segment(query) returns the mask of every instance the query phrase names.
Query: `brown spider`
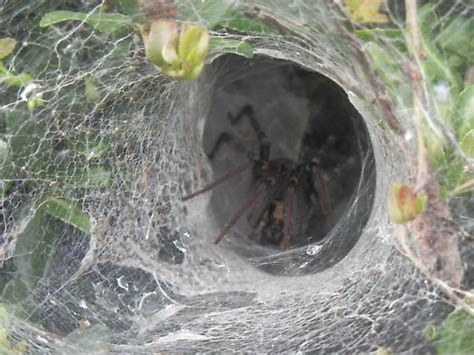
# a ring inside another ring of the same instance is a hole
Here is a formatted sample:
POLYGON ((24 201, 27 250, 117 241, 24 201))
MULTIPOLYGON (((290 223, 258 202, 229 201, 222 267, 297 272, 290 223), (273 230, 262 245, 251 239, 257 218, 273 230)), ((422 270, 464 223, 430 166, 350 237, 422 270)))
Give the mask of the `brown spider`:
MULTIPOLYGON (((232 124, 236 124, 242 117, 247 117, 256 133, 259 143, 259 155, 257 159, 249 158, 250 162, 234 169, 201 189, 181 198, 185 201, 208 191, 238 175, 250 169, 256 187, 245 201, 226 224, 215 239, 215 244, 219 243, 246 212, 250 211, 248 217, 250 224, 255 231, 249 236, 262 244, 269 244, 278 245, 283 249, 288 248, 291 241, 307 232, 308 220, 316 209, 322 212, 327 224, 333 226, 333 217, 330 201, 325 190, 325 180, 320 168, 320 159, 316 156, 298 163, 283 158, 270 160, 270 143, 266 135, 255 118, 251 106, 246 106, 235 116, 228 115, 232 124)), ((218 138, 214 147, 208 155, 211 159, 222 144, 234 138, 228 133, 222 133, 218 138)))

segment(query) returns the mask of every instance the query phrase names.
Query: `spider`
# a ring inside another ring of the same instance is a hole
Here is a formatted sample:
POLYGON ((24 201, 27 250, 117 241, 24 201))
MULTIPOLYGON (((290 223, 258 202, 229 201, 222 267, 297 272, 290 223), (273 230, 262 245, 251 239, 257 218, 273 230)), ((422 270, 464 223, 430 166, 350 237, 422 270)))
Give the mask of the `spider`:
MULTIPOLYGON (((286 158, 270 159, 270 142, 254 115, 252 107, 248 105, 243 107, 236 116, 228 115, 233 126, 244 117, 248 118, 259 142, 259 150, 257 158, 248 157, 249 162, 239 166, 220 177, 203 188, 183 197, 181 201, 186 201, 211 190, 250 169, 255 186, 252 192, 224 226, 215 239, 215 244, 219 243, 240 219, 243 215, 248 214, 248 221, 254 230, 249 237, 264 245, 273 245, 278 246, 282 249, 287 249, 293 241, 306 233, 309 219, 318 208, 324 217, 327 224, 333 225, 333 216, 330 200, 325 190, 326 181, 321 166, 321 159, 315 154, 309 159, 305 159, 297 163, 286 158)), ((212 159, 222 144, 234 139, 230 134, 224 132, 218 138, 208 157, 212 159)))

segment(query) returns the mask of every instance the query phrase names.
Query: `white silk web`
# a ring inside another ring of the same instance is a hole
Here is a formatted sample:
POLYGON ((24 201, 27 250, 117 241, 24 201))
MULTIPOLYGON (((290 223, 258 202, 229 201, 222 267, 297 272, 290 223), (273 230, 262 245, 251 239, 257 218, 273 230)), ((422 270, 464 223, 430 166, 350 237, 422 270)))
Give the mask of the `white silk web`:
MULTIPOLYGON (((0 319, 5 319, 6 350, 18 343, 32 353, 125 353, 233 351, 260 352, 312 351, 321 353, 374 351, 383 347, 397 352, 424 353, 435 352, 423 333, 427 325, 440 323, 454 307, 400 252, 387 213, 387 192, 392 181, 408 180, 415 133, 411 101, 403 87, 408 57, 404 32, 404 8, 399 1, 384 2, 382 13, 391 21, 375 31, 362 24, 354 29, 343 12, 343 1, 267 0, 235 1, 236 12, 270 27, 276 35, 260 34, 256 31, 243 35, 216 29, 212 36, 251 43, 257 59, 213 56, 201 78, 191 82, 177 82, 159 74, 144 58, 142 41, 137 33, 109 36, 75 20, 40 29, 38 24, 43 14, 60 9, 91 13, 104 4, 94 1, 21 1, 0 1, 0 35, 17 40, 16 50, 2 62, 10 73, 30 73, 34 80, 20 88, 1 83, 0 136, 1 199, 0 228, 0 319), (274 132, 270 141, 289 156, 296 154, 309 117, 325 107, 321 98, 328 86, 308 98, 308 82, 300 78, 312 72, 325 84, 336 82, 354 107, 348 108, 351 152, 357 157, 358 171, 339 203, 336 222, 319 241, 287 250, 263 247, 247 241, 248 225, 238 224, 232 234, 216 246, 212 240, 242 201, 243 191, 256 187, 243 178, 183 203, 180 198, 245 160, 248 154, 230 143, 212 161, 206 156, 220 132, 231 129, 225 116, 250 101, 267 129, 274 132), (406 145, 403 150, 395 143, 398 129, 405 131, 406 145), (299 71, 300 77, 282 75, 281 68, 299 71), (43 102, 28 110, 26 103, 41 97, 43 102), (292 117, 284 125, 274 117, 292 117), (89 220, 91 233, 83 231, 89 220)), ((439 1, 423 2, 438 14, 430 24, 436 46, 446 45, 450 26, 461 26, 452 19, 471 17, 474 10, 470 0, 439 1)), ((467 76, 468 65, 452 63, 453 82, 438 77, 435 93, 448 96, 450 85, 467 76)), ((460 222, 469 229, 469 201, 451 199, 460 222)), ((427 124, 441 135, 457 134, 435 114, 427 124)), ((473 241, 465 240, 461 250, 466 270, 472 270, 473 241)), ((175 1, 181 6, 201 18, 194 1, 175 1)), ((466 271, 464 285, 472 287, 473 281, 466 271)), ((458 177, 445 174, 446 185, 458 177)), ((445 109, 432 102, 436 114, 445 109)), ((445 46, 444 59, 453 47, 445 46)))

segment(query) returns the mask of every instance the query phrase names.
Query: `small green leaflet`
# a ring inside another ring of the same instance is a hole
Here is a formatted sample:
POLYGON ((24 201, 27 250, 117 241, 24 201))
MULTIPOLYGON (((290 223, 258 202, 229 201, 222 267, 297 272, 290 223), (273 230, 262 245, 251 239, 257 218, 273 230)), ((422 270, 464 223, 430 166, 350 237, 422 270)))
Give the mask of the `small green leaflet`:
POLYGON ((6 37, 8 38, 0 38, 0 59, 2 59, 9 55, 14 49, 16 44, 16 42, 14 39, 10 38, 6 37))
POLYGON ((47 27, 62 22, 71 20, 82 21, 100 31, 110 35, 126 35, 134 30, 134 24, 131 17, 117 13, 84 13, 69 11, 54 11, 44 15, 40 22, 40 27, 47 27))
POLYGON ((205 26, 209 30, 213 29, 217 25, 222 22, 228 16, 227 13, 234 3, 234 0, 189 0, 187 1, 176 3, 178 16, 180 20, 199 23, 205 26))
POLYGON ((437 351, 437 354, 443 355, 454 354, 474 354, 474 317, 470 316, 464 309, 458 309, 451 313, 439 326, 429 325, 425 330, 425 339, 432 342, 437 351))
POLYGON ((254 53, 253 52, 253 48, 251 44, 245 41, 238 40, 234 39, 216 38, 211 38, 209 42, 209 53, 231 53, 239 55, 248 58, 253 58, 254 53))
POLYGON ((81 210, 81 209, 71 202, 55 198, 49 198, 42 202, 39 208, 49 215, 58 219, 67 224, 71 225, 80 230, 86 234, 90 235, 91 231, 90 220, 89 215, 81 210))

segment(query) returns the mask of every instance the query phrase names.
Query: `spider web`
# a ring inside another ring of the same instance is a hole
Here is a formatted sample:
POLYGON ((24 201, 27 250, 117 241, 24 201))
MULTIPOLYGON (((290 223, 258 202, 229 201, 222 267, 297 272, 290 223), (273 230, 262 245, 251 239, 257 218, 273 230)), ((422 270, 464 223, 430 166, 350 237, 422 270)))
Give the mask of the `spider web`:
MULTIPOLYGON (((352 45, 352 29, 340 2, 288 1, 235 1, 235 7, 252 13, 282 34, 275 36, 255 34, 242 36, 221 31, 212 35, 251 42, 255 53, 292 62, 323 75, 340 85, 364 120, 373 151, 361 155, 362 176, 328 240, 333 241, 269 255, 236 253, 236 237, 214 247, 212 242, 218 227, 207 195, 184 206, 180 196, 212 179, 214 168, 205 155, 206 143, 202 136, 217 84, 222 85, 222 65, 211 64, 197 81, 179 83, 159 74, 144 58, 142 41, 137 34, 108 36, 76 20, 41 29, 38 24, 43 14, 60 9, 92 13, 104 4, 94 1, 0 1, 0 33, 17 40, 15 52, 3 62, 11 73, 32 73, 34 82, 18 90, 2 85, 0 120, 1 215, 0 246, 2 309, 8 343, 0 342, 0 348, 19 343, 33 353, 132 353, 196 351, 322 352, 370 352, 382 347, 398 352, 429 353, 435 349, 423 336, 427 324, 439 324, 454 307, 399 251, 386 208, 387 192, 392 180, 409 180, 409 157, 413 155, 415 130, 411 102, 399 85, 405 80, 400 69, 407 60, 404 35, 388 35, 360 24, 361 36, 371 36, 372 44, 361 41, 363 50, 377 59, 370 64, 379 85, 375 86, 352 45), (406 133, 405 150, 396 145, 385 106, 379 103, 380 92, 392 104, 392 113, 406 133), (360 231, 348 250, 338 253, 345 235, 360 231), (263 266, 276 261, 284 268, 269 274, 263 266), (44 102, 29 110, 25 105, 40 94, 44 102), (306 266, 311 272, 298 272, 306 266)), ((474 9, 468 0, 429 2, 440 15, 431 25, 436 32, 455 17, 471 17, 474 9)), ((451 199, 459 222, 472 230, 472 199, 451 199)), ((404 7, 396 0, 383 7, 391 22, 390 30, 404 29, 404 7)), ((466 270, 472 270, 472 241, 466 240, 461 249, 466 270)), ((435 114, 429 124, 442 134, 454 135, 435 114)), ((176 1, 194 15, 197 22, 204 22, 193 1, 176 1)), ((287 99, 289 114, 304 112, 296 98, 287 99)), ((466 66, 453 64, 457 75, 464 75, 466 66)), ((229 160, 235 162, 240 152, 230 148, 229 160)), ((249 62, 239 69, 241 76, 254 65, 249 62)), ((438 81, 438 92, 442 92, 450 82, 438 81)), ((466 275, 465 287, 473 287, 472 276, 466 275)), ((445 174, 446 185, 458 178, 445 174)), ((436 40, 446 41, 443 30, 436 40)))

